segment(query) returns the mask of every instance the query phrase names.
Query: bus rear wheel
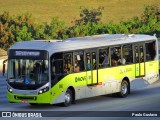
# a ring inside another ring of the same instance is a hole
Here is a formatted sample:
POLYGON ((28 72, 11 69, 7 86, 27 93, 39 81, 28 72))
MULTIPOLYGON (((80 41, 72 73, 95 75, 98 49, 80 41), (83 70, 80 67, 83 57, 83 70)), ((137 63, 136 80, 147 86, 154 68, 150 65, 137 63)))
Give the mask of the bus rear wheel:
POLYGON ((73 98, 72 93, 70 89, 67 89, 66 93, 65 94, 65 102, 62 104, 66 107, 69 106, 71 103, 73 98))
POLYGON ((126 97, 127 97, 127 96, 129 92, 129 85, 127 81, 125 80, 123 80, 121 84, 121 89, 119 93, 118 94, 119 96, 123 98, 126 97))

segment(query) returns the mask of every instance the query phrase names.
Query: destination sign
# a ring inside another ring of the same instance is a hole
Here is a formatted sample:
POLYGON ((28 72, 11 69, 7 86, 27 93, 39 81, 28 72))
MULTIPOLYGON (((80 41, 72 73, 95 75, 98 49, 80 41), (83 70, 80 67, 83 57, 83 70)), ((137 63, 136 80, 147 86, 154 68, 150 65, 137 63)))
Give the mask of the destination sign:
POLYGON ((39 56, 40 54, 40 52, 36 51, 15 51, 15 56, 39 56))
POLYGON ((48 59, 48 52, 44 50, 27 50, 23 49, 25 50, 9 50, 9 59, 46 59, 44 60, 48 59))

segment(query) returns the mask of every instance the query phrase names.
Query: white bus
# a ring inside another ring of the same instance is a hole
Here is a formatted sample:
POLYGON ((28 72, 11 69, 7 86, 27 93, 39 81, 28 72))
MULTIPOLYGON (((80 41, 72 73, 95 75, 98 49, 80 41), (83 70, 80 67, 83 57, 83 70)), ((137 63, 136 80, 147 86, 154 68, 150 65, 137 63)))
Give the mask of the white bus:
POLYGON ((107 94, 116 94, 122 97, 126 97, 130 92, 131 89, 138 89, 153 83, 159 79, 158 52, 158 45, 157 38, 154 36, 137 34, 130 35, 118 34, 109 35, 111 34, 105 34, 101 35, 97 35, 77 38, 72 38, 62 41, 31 41, 18 42, 13 45, 9 50, 8 63, 8 85, 8 102, 19 102, 28 103, 32 105, 44 103, 49 104, 64 103, 65 106, 68 106, 72 103, 79 99, 102 95, 107 94))

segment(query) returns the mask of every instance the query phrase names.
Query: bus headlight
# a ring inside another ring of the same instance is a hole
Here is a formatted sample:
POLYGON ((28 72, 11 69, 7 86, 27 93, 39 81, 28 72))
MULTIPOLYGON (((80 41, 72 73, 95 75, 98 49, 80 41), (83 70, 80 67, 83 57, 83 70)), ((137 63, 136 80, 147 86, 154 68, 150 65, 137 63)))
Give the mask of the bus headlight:
POLYGON ((11 89, 13 88, 7 87, 7 89, 11 94, 13 90, 11 89))
POLYGON ((49 88, 48 86, 44 88, 40 90, 39 90, 38 94, 41 94, 46 92, 50 89, 49 88))

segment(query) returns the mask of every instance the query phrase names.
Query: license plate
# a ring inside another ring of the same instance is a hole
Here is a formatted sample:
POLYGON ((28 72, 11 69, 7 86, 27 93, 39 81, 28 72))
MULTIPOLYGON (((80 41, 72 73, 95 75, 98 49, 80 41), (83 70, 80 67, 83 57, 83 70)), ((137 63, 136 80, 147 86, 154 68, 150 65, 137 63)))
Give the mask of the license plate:
POLYGON ((28 100, 22 100, 22 103, 28 103, 28 100))

